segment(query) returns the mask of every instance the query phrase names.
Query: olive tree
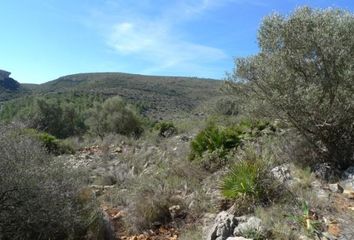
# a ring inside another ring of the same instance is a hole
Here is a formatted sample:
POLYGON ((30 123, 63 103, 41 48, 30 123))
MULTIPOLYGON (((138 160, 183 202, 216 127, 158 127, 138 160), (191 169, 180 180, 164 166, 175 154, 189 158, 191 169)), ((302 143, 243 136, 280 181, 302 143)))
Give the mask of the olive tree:
POLYGON ((284 16, 277 14, 270 15, 264 19, 258 32, 259 53, 250 57, 236 59, 236 65, 232 78, 243 85, 259 99, 268 103, 276 110, 278 116, 287 120, 304 136, 318 153, 326 160, 340 168, 344 168, 353 163, 354 138, 354 13, 337 9, 314 10, 307 7, 303 7, 296 10, 290 16, 284 16))

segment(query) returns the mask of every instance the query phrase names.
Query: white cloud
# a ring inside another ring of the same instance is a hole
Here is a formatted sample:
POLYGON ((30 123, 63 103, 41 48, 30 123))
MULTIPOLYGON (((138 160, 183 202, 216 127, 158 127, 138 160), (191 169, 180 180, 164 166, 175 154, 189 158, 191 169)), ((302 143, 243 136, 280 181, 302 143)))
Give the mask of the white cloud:
MULTIPOLYGON (((203 69, 207 70, 208 66, 221 60, 229 59, 230 57, 225 53, 221 49, 203 44, 190 41, 184 37, 182 37, 183 33, 177 31, 176 25, 187 21, 192 21, 192 19, 224 2, 231 0, 188 0, 179 1, 176 3, 167 5, 160 9, 154 10, 158 13, 153 14, 145 12, 147 5, 149 8, 149 0, 144 0, 140 6, 134 5, 134 9, 130 9, 128 4, 122 5, 119 0, 115 1, 109 0, 110 8, 113 3, 120 7, 115 9, 115 16, 108 16, 104 13, 100 15, 105 15, 105 20, 112 19, 109 23, 105 22, 105 36, 107 44, 118 54, 123 57, 133 57, 144 61, 148 66, 140 71, 152 74, 158 74, 162 71, 170 69, 176 70, 180 69, 192 73, 194 69, 199 71, 203 69), (107 29, 107 24, 110 25, 107 29)), ((111 8, 109 12, 113 12, 111 8)), ((156 6, 156 4, 150 6, 156 6)))
POLYGON ((107 43, 119 53, 125 55, 134 55, 144 60, 149 61, 154 64, 158 65, 162 68, 173 67, 178 67, 178 64, 189 62, 196 62, 205 63, 211 61, 216 61, 227 57, 223 51, 219 49, 191 42, 185 41, 176 37, 170 29, 162 24, 154 22, 122 22, 114 25, 111 32, 107 43))

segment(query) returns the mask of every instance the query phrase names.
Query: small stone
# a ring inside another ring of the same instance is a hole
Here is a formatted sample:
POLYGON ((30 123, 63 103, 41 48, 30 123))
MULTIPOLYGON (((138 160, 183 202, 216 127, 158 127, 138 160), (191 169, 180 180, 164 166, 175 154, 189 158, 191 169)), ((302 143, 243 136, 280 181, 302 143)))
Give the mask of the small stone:
POLYGON ((174 205, 170 207, 169 206, 169 211, 172 218, 173 219, 182 215, 182 210, 180 205, 174 205))
POLYGON ((114 151, 116 153, 122 153, 122 148, 118 146, 114 151))
POLYGON ((344 190, 343 193, 346 197, 350 199, 354 199, 354 191, 350 190, 344 190))
POLYGON ((340 184, 343 188, 344 189, 350 190, 354 190, 354 180, 348 179, 346 180, 344 180, 340 182, 340 184))
POLYGON ((172 236, 169 240, 177 240, 178 238, 178 234, 177 236, 176 234, 172 236))
POLYGON ((337 193, 341 193, 345 190, 337 183, 333 184, 329 184, 328 186, 331 192, 337 193))

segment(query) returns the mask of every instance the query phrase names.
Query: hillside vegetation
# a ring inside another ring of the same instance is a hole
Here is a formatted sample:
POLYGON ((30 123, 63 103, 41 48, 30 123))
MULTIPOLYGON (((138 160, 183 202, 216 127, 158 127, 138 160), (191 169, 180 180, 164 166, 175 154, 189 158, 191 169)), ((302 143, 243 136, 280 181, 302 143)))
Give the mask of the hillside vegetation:
POLYGON ((212 97, 221 95, 220 90, 222 82, 210 79, 179 77, 147 76, 134 74, 116 73, 88 73, 86 74, 78 74, 61 77, 56 80, 40 85, 37 90, 42 93, 54 92, 59 93, 71 91, 100 94, 106 96, 113 96, 118 95, 127 101, 141 107, 146 114, 154 118, 179 117, 181 114, 190 112, 199 105, 212 97))
POLYGON ((0 234, 0 239, 18 239, 59 240, 66 239, 113 240, 227 240, 246 239, 261 240, 274 239, 285 240, 312 239, 335 240, 354 239, 354 63, 354 14, 340 9, 312 9, 303 7, 286 16, 274 13, 264 19, 259 30, 259 52, 253 56, 236 59, 233 72, 225 82, 206 79, 146 76, 120 73, 92 73, 71 75, 37 86, 31 84, 31 94, 3 102, 0 111, 0 234))

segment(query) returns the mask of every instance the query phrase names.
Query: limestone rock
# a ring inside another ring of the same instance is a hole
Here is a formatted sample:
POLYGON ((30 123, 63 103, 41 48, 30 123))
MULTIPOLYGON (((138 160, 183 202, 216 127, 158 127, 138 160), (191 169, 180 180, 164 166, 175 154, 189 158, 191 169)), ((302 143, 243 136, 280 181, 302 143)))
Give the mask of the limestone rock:
POLYGON ((274 177, 275 178, 281 182, 284 183, 288 181, 293 179, 291 175, 290 169, 290 165, 288 164, 284 164, 273 168, 271 171, 271 172, 274 177))
POLYGON ((224 211, 218 214, 215 220, 213 227, 211 228, 207 237, 207 240, 248 240, 244 237, 246 233, 250 232, 256 232, 262 235, 265 233, 264 227, 262 226, 261 219, 253 216, 246 216, 236 217, 228 212, 224 211))
POLYGON ((122 147, 119 146, 112 152, 117 153, 122 153, 123 150, 122 147))
POLYGON ((331 192, 338 193, 342 193, 344 189, 343 188, 342 186, 337 183, 333 184, 329 184, 328 187, 331 192))
POLYGON ((2 79, 9 78, 9 77, 11 73, 3 70, 0 70, 0 79, 2 79))
POLYGON ((225 211, 221 211, 217 216, 215 220, 215 222, 210 231, 208 235, 207 240, 225 240, 233 235, 233 231, 237 224, 237 221, 234 215, 229 213, 225 211))
POLYGON ((261 219, 258 218, 253 216, 249 217, 242 216, 244 217, 237 217, 236 220, 238 221, 238 225, 235 228, 233 234, 234 232, 234 236, 243 236, 245 232, 250 232, 248 231, 256 232, 262 234, 264 233, 264 228, 263 228, 261 219))

